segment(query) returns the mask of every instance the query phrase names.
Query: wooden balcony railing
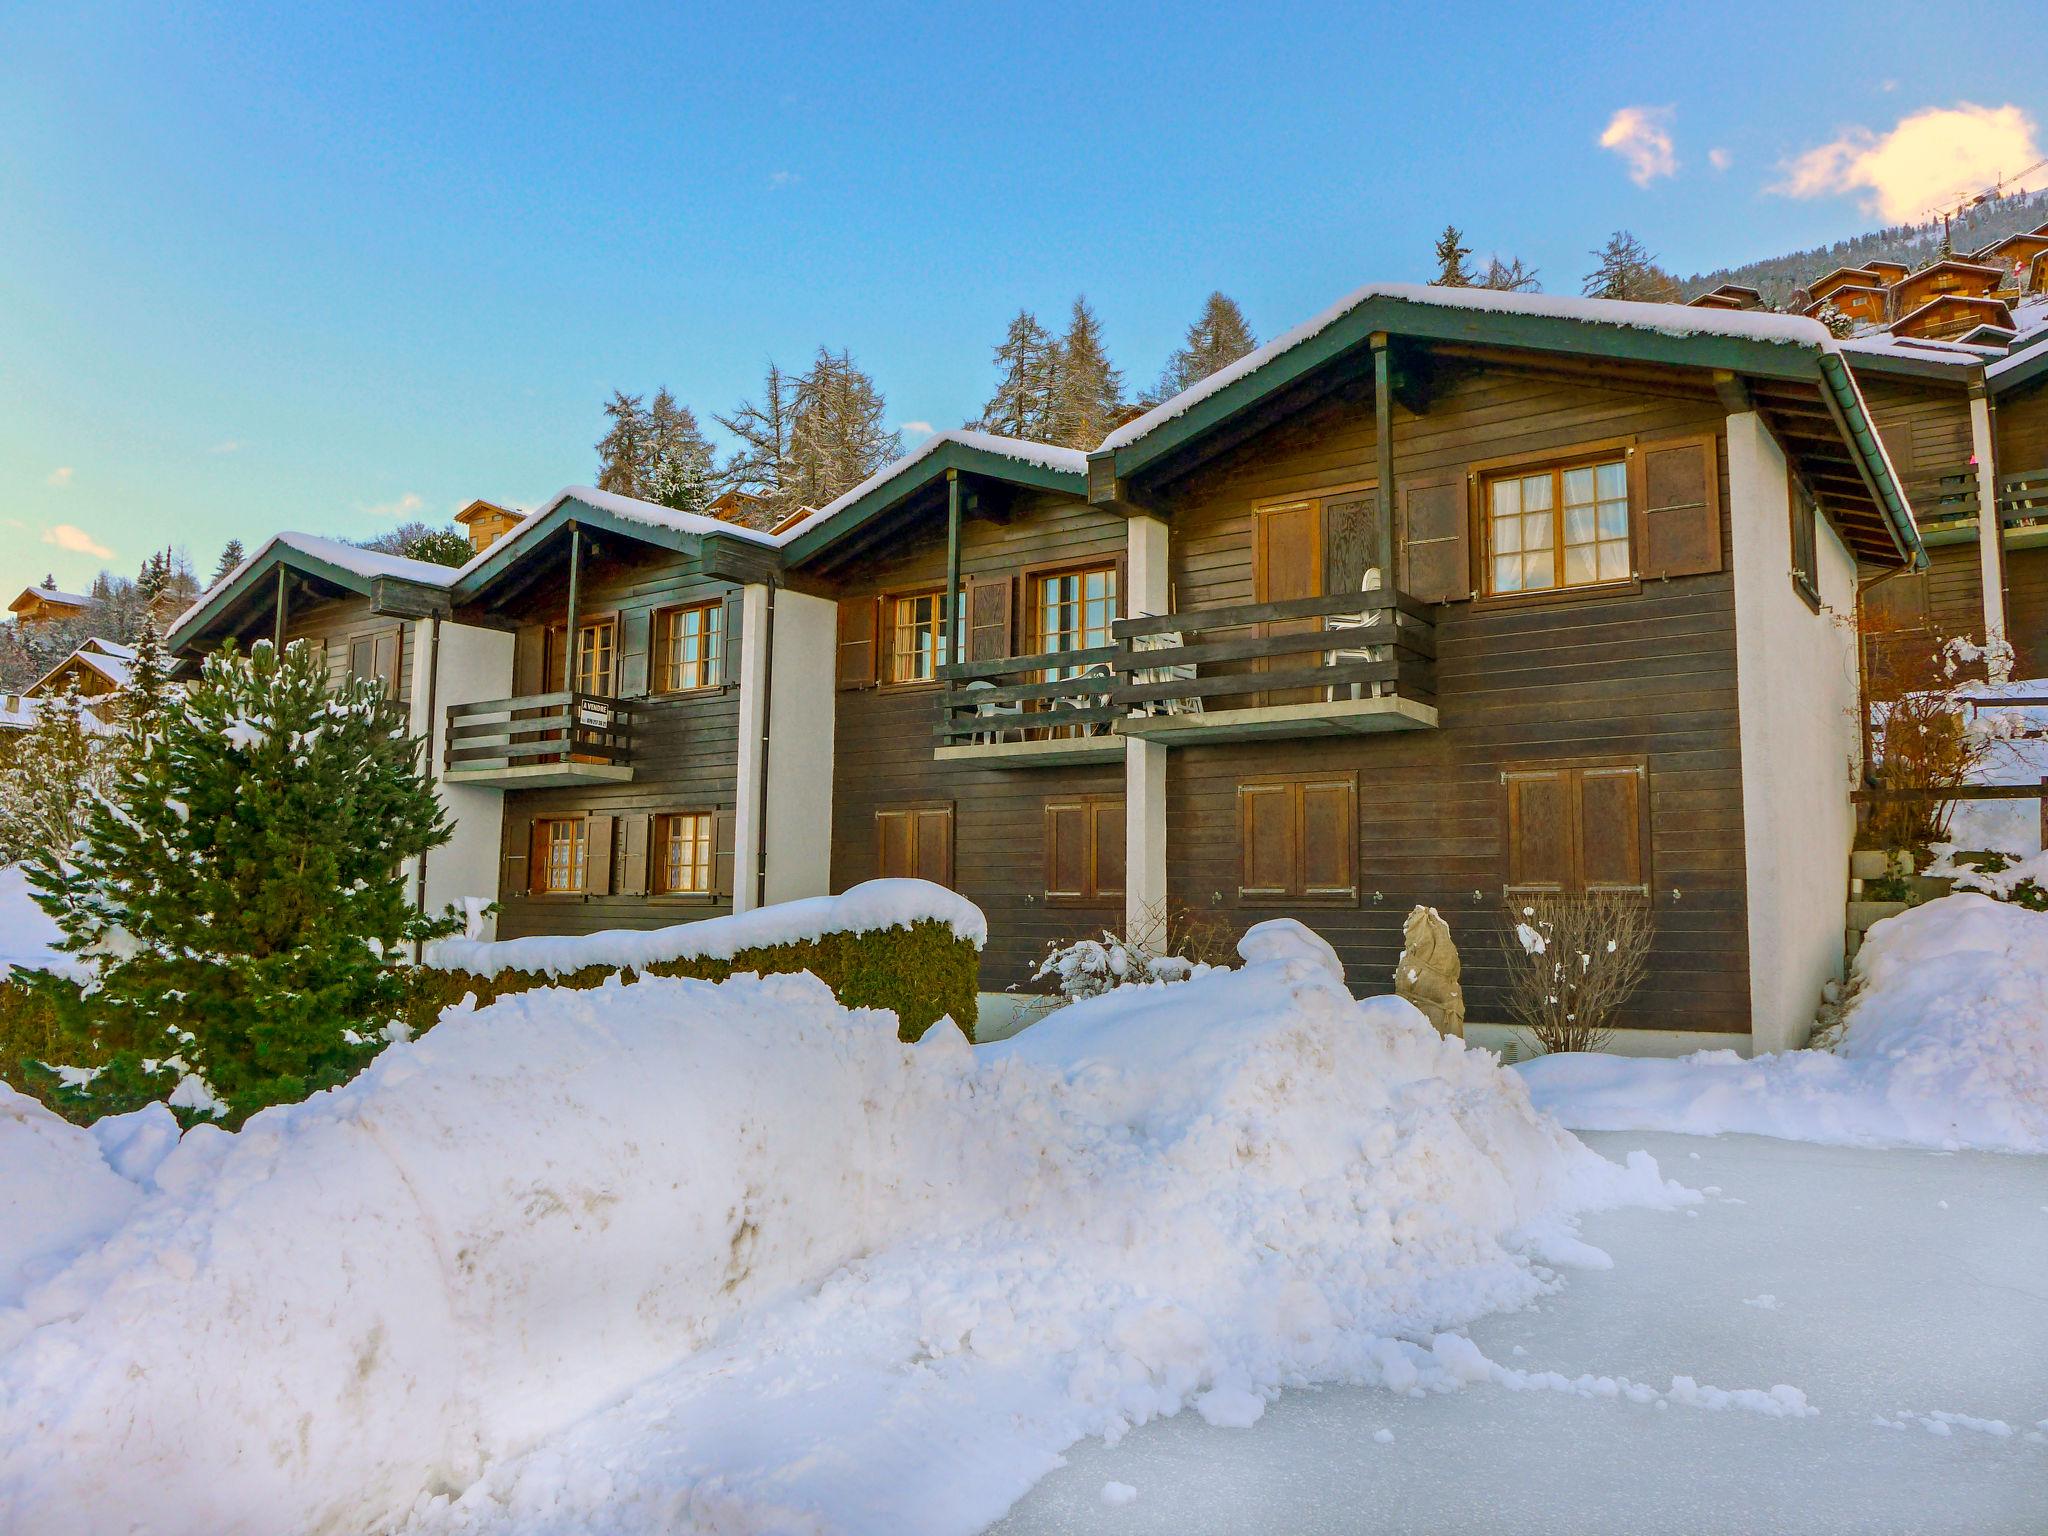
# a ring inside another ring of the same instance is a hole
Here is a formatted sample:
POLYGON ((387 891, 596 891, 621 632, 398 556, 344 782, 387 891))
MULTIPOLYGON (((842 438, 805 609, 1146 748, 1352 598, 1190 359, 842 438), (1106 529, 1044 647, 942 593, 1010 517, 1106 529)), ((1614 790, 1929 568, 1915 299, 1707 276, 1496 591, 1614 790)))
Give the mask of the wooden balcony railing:
POLYGON ((1120 649, 1114 645, 952 665, 939 669, 946 688, 941 696, 937 746, 994 745, 1018 741, 1045 741, 1105 735, 1126 711, 1107 702, 1116 680, 1110 666, 1120 649))
MULTIPOLYGON (((1956 530, 1974 530, 1979 516, 1979 471, 1975 464, 1950 465, 1906 484, 1905 490, 1919 527, 1924 534, 1956 530)), ((2000 473, 1996 482, 1996 504, 2001 526, 2032 525, 2048 521, 2048 468, 2000 473)))
POLYGON ((2048 521, 2048 468, 2001 473, 1998 478, 1997 506, 2001 525, 2030 524, 2048 521))
POLYGON ((541 784, 630 776, 633 712, 631 705, 615 699, 576 691, 560 691, 449 706, 443 767, 449 780, 541 784))

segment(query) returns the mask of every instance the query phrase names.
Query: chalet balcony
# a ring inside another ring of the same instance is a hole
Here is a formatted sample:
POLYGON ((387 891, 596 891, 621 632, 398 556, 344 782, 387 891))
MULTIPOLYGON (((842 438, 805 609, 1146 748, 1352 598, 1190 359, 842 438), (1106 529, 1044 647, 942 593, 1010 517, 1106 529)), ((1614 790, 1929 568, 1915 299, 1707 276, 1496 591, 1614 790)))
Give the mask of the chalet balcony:
MULTIPOLYGON (((1979 471, 1975 464, 1951 465, 1905 485, 1904 489, 1923 537, 1937 543, 1976 538, 1979 518, 1979 471)), ((1997 475, 1995 502, 2002 529, 2040 529, 2048 525, 2048 468, 2005 472, 1997 475)))
POLYGON ((1121 647, 1112 645, 941 667, 944 684, 934 750, 939 761, 981 761, 1004 767, 1051 766, 1120 758, 1125 748, 1113 731, 1127 711, 1110 703, 1109 696, 1117 681, 1111 665, 1121 647))
POLYGON ((443 782, 504 788, 535 788, 628 781, 633 777, 632 752, 633 705, 612 698, 567 690, 450 706, 447 712, 443 782))

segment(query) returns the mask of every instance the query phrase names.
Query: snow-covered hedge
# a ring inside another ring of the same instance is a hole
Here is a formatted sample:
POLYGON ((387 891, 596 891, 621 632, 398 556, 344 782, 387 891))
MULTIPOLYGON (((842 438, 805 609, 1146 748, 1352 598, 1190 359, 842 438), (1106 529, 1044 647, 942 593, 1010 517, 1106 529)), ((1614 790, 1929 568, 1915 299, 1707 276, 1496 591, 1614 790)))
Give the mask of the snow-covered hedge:
POLYGON ((1491 1369, 1467 1341, 1429 1337, 1554 1284, 1542 1263, 1599 1261, 1563 1224, 1573 1210, 1680 1198, 1644 1159, 1610 1165, 1533 1111, 1518 1081, 1393 997, 1354 1002, 1314 943, 1283 931, 1235 970, 1080 1002, 1010 1041, 975 1051, 947 1026, 908 1046, 885 1014, 842 1008, 813 977, 781 976, 537 990, 451 1015, 422 1039, 394 1046, 348 1086, 254 1116, 240 1133, 195 1128, 164 1159, 110 1154, 26 1108, 19 1159, 0 1144, 0 1247, 28 1247, 20 1292, 0 1308, 0 1530, 451 1531, 982 1529, 1082 1435, 1108 1435, 1190 1405, 1217 1423, 1248 1423, 1286 1382, 1347 1381, 1452 1390, 1491 1369), (10 1182, 38 1192, 7 1210, 10 1182))
POLYGON ((939 1018, 950 1017, 971 1037, 977 1018, 979 952, 987 938, 986 918, 969 900, 934 883, 912 879, 880 879, 854 886, 844 893, 785 902, 741 913, 649 930, 610 930, 579 936, 537 936, 498 942, 451 938, 429 947, 413 1023, 424 1026, 447 1004, 473 993, 481 1003, 538 986, 594 987, 618 975, 629 981, 643 975, 718 980, 739 973, 777 974, 807 971, 819 976, 847 1006, 885 1008, 897 1014, 904 1038, 914 1040, 939 1018))

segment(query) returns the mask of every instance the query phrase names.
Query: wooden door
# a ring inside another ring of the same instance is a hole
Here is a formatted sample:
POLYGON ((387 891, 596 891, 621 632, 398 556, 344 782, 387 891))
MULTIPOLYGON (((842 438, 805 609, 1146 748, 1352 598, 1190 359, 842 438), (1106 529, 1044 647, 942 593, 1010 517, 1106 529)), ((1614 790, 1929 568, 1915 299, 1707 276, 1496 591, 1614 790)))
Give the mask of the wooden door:
MULTIPOLYGON (((1323 562, 1320 508, 1316 501, 1308 500, 1258 509, 1255 515, 1255 602, 1272 603, 1321 595, 1323 562)), ((1313 649, 1266 658, 1260 670, 1285 672, 1319 664, 1320 652, 1313 649)), ((1323 627, 1320 618, 1267 622, 1260 626, 1261 635, 1318 634, 1323 627)), ((1254 697, 1261 704, 1276 705, 1314 701, 1320 694, 1316 688, 1274 690, 1254 697)))

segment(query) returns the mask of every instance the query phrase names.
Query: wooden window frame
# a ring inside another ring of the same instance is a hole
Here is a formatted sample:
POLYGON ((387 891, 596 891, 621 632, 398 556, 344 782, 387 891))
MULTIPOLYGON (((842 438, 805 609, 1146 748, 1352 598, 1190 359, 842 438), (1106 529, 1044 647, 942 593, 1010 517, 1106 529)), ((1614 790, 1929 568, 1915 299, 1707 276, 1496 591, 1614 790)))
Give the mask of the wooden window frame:
POLYGON ((652 812, 648 823, 647 872, 648 899, 655 901, 677 904, 709 904, 718 900, 718 809, 714 807, 684 807, 652 812), (665 832, 668 824, 685 818, 702 820, 705 843, 703 864, 705 883, 702 889, 672 889, 666 883, 668 865, 665 832))
POLYGON ((1324 773, 1298 771, 1240 776, 1236 784, 1238 835, 1238 906, 1257 908, 1356 908, 1360 890, 1358 776, 1355 769, 1324 773), (1351 884, 1347 890, 1308 891, 1303 855, 1305 803, 1299 791, 1311 785, 1341 784, 1346 791, 1351 884), (1286 892, 1274 892, 1248 887, 1244 880, 1249 839, 1250 802, 1244 790, 1288 785, 1296 788, 1292 810, 1295 821, 1290 876, 1286 892))
POLYGON ((611 632, 609 688, 601 692, 581 689, 579 685, 580 641, 570 648, 570 665, 557 683, 557 663, 560 659, 554 652, 558 646, 567 646, 566 619, 550 622, 545 626, 542 651, 542 693, 556 692, 560 687, 572 692, 584 692, 593 697, 619 698, 622 685, 622 626, 619 611, 607 611, 579 616, 579 632, 606 627, 611 632))
POLYGON ((1126 556, 1114 553, 1104 553, 1097 556, 1028 565, 1019 571, 1021 600, 1024 606, 1020 655, 1045 654, 1045 636, 1041 626, 1042 608, 1040 599, 1043 582, 1064 576, 1106 571, 1114 575, 1116 590, 1114 620, 1125 616, 1127 589, 1126 556))
MULTIPOLYGON (((571 865, 572 884, 564 889, 541 883, 553 873, 553 861, 550 856, 540 868, 529 867, 529 895, 535 899, 557 901, 584 898, 589 866, 590 817, 584 813, 534 816, 530 832, 530 841, 541 842, 542 827, 571 826, 575 827, 571 865)), ((552 847, 552 833, 547 840, 552 847)))
POLYGON ((1637 797, 1637 842, 1641 879, 1634 888, 1603 887, 1603 894, 1636 894, 1647 900, 1655 887, 1650 765, 1647 756, 1620 755, 1545 761, 1528 761, 1505 764, 1500 771, 1501 796, 1500 807, 1502 886, 1503 900, 1510 903, 1537 895, 1550 895, 1562 899, 1581 899, 1586 895, 1583 862, 1583 799, 1575 776, 1570 803, 1570 877, 1557 892, 1546 892, 1535 886, 1510 883, 1514 854, 1509 782, 1515 775, 1570 774, 1576 776, 1587 771, 1634 770, 1641 788, 1637 797))
POLYGON ((936 617, 932 630, 934 637, 934 671, 944 664, 946 591, 942 580, 938 585, 916 585, 883 592, 877 596, 876 653, 876 674, 879 688, 892 690, 934 689, 943 685, 939 677, 898 679, 894 674, 897 656, 895 610, 899 602, 929 597, 934 601, 936 617))
POLYGON ((1790 514, 1790 576, 1793 587, 1812 612, 1819 613, 1823 607, 1818 581, 1820 505, 1801 477, 1792 475, 1789 486, 1790 514))
POLYGON ((350 635, 345 641, 344 663, 352 680, 362 677, 385 684, 387 696, 395 700, 400 697, 400 681, 403 670, 404 644, 404 628, 401 624, 350 635), (353 654, 354 646, 369 643, 374 667, 375 645, 378 640, 386 638, 393 640, 392 662, 388 677, 378 677, 375 673, 359 674, 354 670, 353 654))
POLYGON ((722 596, 666 606, 656 610, 652 616, 649 640, 655 654, 655 686, 650 692, 663 697, 683 697, 714 692, 724 687, 726 632, 725 617, 726 599, 722 596), (694 612, 708 615, 707 627, 700 632, 708 638, 715 631, 717 646, 716 655, 700 654, 698 665, 707 681, 687 685, 676 685, 670 671, 671 625, 685 615, 694 612))
POLYGON ((1043 900, 1048 907, 1074 908, 1120 906, 1126 895, 1125 886, 1105 888, 1101 882, 1101 849, 1097 811, 1111 806, 1124 814, 1127 800, 1121 792, 1048 796, 1043 803, 1045 845, 1043 859, 1043 900), (1063 892, 1053 890, 1055 867, 1054 840, 1055 812, 1076 809, 1084 816, 1087 829, 1086 876, 1081 891, 1063 892))
POLYGON ((1476 564, 1475 602, 1478 609, 1586 599, 1640 591, 1642 491, 1638 483, 1640 437, 1630 435, 1570 445, 1564 448, 1476 461, 1467 466, 1469 544, 1476 564), (1557 477, 1557 493, 1553 499, 1553 549, 1561 576, 1563 549, 1562 475, 1569 470, 1618 460, 1623 464, 1628 501, 1628 546, 1630 574, 1626 577, 1526 591, 1498 592, 1494 586, 1493 526, 1490 487, 1497 480, 1519 478, 1547 471, 1557 477))

